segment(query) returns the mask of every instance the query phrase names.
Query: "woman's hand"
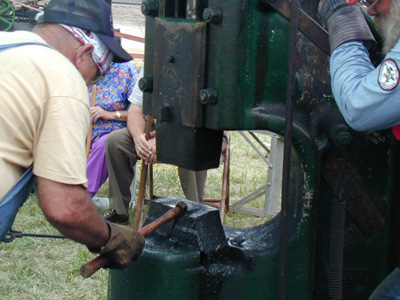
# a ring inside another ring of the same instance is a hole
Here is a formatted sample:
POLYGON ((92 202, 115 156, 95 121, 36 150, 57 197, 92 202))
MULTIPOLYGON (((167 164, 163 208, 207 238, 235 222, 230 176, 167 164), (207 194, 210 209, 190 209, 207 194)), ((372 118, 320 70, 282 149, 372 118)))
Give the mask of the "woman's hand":
POLYGON ((100 119, 109 120, 108 114, 111 112, 106 111, 100 107, 98 106, 94 106, 90 108, 91 112, 91 122, 94 123, 98 121, 100 119))
POLYGON ((127 110, 121 110, 117 112, 118 111, 108 111, 98 106, 94 106, 90 108, 91 110, 91 122, 94 123, 101 119, 109 121, 115 120, 113 121, 126 122, 127 120, 127 110))

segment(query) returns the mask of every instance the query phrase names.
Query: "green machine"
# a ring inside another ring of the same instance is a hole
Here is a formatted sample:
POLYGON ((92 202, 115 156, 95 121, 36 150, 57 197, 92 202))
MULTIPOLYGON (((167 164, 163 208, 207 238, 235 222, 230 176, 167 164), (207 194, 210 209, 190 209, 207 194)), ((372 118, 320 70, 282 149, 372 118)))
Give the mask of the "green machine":
POLYGON ((15 12, 14 8, 11 3, 7 0, 0 0, 0 30, 5 31, 7 31, 11 29, 14 23, 15 17, 15 12))
MULTIPOLYGON (((139 84, 144 93, 144 111, 157 119, 157 154, 160 161, 200 171, 218 166, 223 130, 267 130, 285 137, 285 155, 281 212, 265 224, 251 228, 222 227, 215 209, 191 203, 187 213, 171 233, 166 227, 163 234, 154 234, 146 238, 146 246, 140 258, 121 271, 110 270, 108 300, 135 299, 263 299, 316 300, 333 299, 366 300, 382 279, 399 264, 399 184, 399 145, 388 131, 359 133, 353 131, 346 125, 331 96, 329 70, 329 44, 327 32, 320 26, 316 13, 318 1, 255 0, 147 0, 142 2, 142 11, 146 16, 146 33, 144 77, 139 84)), ((151 204, 148 218, 162 214, 176 199, 168 198, 151 204)))

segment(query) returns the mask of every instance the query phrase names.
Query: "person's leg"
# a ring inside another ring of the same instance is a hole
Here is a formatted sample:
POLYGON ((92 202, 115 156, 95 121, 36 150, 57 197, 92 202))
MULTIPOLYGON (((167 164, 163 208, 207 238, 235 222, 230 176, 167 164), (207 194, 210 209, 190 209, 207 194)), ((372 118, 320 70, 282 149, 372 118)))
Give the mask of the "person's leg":
POLYGON ((400 268, 395 268, 393 272, 386 277, 379 285, 372 294, 369 299, 370 300, 399 300, 400 298, 400 268))
POLYGON ((127 214, 131 197, 130 187, 134 176, 134 172, 133 168, 137 161, 137 157, 133 140, 128 131, 127 128, 115 131, 109 134, 105 144, 106 158, 109 175, 109 200, 111 209, 115 209, 117 214, 127 214))
POLYGON ((201 203, 203 203, 204 197, 204 192, 207 176, 207 170, 202 170, 204 171, 194 171, 195 175, 196 185, 200 204, 201 203))
POLYGON ((204 193, 204 189, 207 176, 207 171, 194 171, 179 167, 178 169, 178 173, 180 180, 182 188, 184 192, 186 198, 193 201, 203 203, 204 193))
POLYGON ((107 137, 109 133, 103 135, 97 140, 92 143, 91 148, 91 152, 89 157, 87 161, 87 167, 88 187, 87 191, 92 197, 96 194, 103 183, 107 180, 108 176, 108 170, 106 162, 105 153, 105 142, 107 137))

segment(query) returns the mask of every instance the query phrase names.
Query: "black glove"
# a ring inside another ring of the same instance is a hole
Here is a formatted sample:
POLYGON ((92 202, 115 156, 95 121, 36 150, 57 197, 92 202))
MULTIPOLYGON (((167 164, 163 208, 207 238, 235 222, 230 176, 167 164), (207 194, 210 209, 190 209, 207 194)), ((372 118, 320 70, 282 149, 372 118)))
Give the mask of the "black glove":
MULTIPOLYGON (((120 269, 124 269, 131 260, 137 260, 141 253, 143 249, 145 244, 145 240, 142 234, 135 231, 129 226, 120 225, 109 222, 107 222, 110 229, 110 236, 109 240, 106 245, 101 248, 99 253, 105 255, 110 261, 106 266, 106 268, 120 269)), ((99 252, 89 248, 91 252, 97 253, 99 252)))
POLYGON ((375 44, 375 40, 370 30, 363 14, 361 8, 358 4, 352 5, 348 5, 342 0, 321 0, 318 6, 318 12, 323 23, 328 26, 330 45, 331 53, 339 46, 345 42, 357 40, 358 41, 363 41, 368 50, 375 44))

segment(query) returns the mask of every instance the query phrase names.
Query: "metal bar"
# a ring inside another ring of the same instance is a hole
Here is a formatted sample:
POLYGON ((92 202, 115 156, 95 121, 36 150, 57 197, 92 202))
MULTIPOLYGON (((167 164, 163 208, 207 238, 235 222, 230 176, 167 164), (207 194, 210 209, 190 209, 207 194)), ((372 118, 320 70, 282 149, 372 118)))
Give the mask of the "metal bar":
POLYGON ((42 234, 26 233, 21 233, 21 236, 24 237, 31 237, 48 238, 60 238, 65 239, 66 237, 62 235, 50 234, 42 234))
POLYGON ((266 215, 275 215, 279 212, 281 203, 280 204, 281 197, 282 175, 284 144, 283 140, 276 135, 271 137, 271 151, 269 159, 274 167, 268 169, 267 184, 265 199, 265 204, 264 209, 266 215))
POLYGON ((248 213, 255 216, 264 218, 265 217, 269 216, 273 216, 275 215, 271 215, 265 214, 265 213, 263 209, 259 209, 250 207, 244 207, 238 210, 231 210, 232 212, 241 213, 248 213))
POLYGON ((264 194, 267 187, 267 185, 264 185, 262 186, 245 197, 231 205, 230 208, 237 208, 241 207, 251 201, 263 195, 264 194))
POLYGON ((114 32, 114 36, 115 36, 128 39, 131 40, 143 43, 145 43, 145 38, 131 35, 129 34, 122 33, 115 31, 114 32))
POLYGON ((270 154, 270 149, 262 143, 260 139, 256 136, 254 132, 250 131, 248 132, 254 139, 254 141, 255 139, 257 143, 269 154, 270 154))
POLYGON ((297 36, 298 32, 298 0, 291 0, 290 23, 289 55, 288 64, 287 97, 286 106, 285 123, 284 146, 283 178, 282 187, 281 216, 280 256, 279 273, 278 299, 285 300, 286 282, 287 252, 288 234, 288 206, 290 194, 290 165, 292 140, 293 118, 293 104, 295 80, 295 67, 297 36))
POLYGON ((28 5, 22 3, 14 0, 9 0, 11 1, 15 4, 20 5, 31 10, 33 10, 37 12, 42 12, 42 10, 28 5))
POLYGON ((269 167, 273 167, 272 165, 261 152, 243 132, 239 131, 239 132, 241 135, 250 145, 258 154, 269 167))
POLYGON ((231 134, 227 133, 227 145, 225 151, 224 163, 223 178, 225 179, 223 182, 222 190, 221 211, 221 222, 223 225, 224 217, 224 213, 228 211, 229 211, 230 189, 230 135, 231 134))
POLYGON ((62 235, 48 234, 27 233, 24 233, 20 231, 13 230, 11 229, 6 235, 3 240, 3 242, 9 243, 13 241, 14 241, 15 238, 30 237, 49 238, 66 238, 66 237, 62 235))

